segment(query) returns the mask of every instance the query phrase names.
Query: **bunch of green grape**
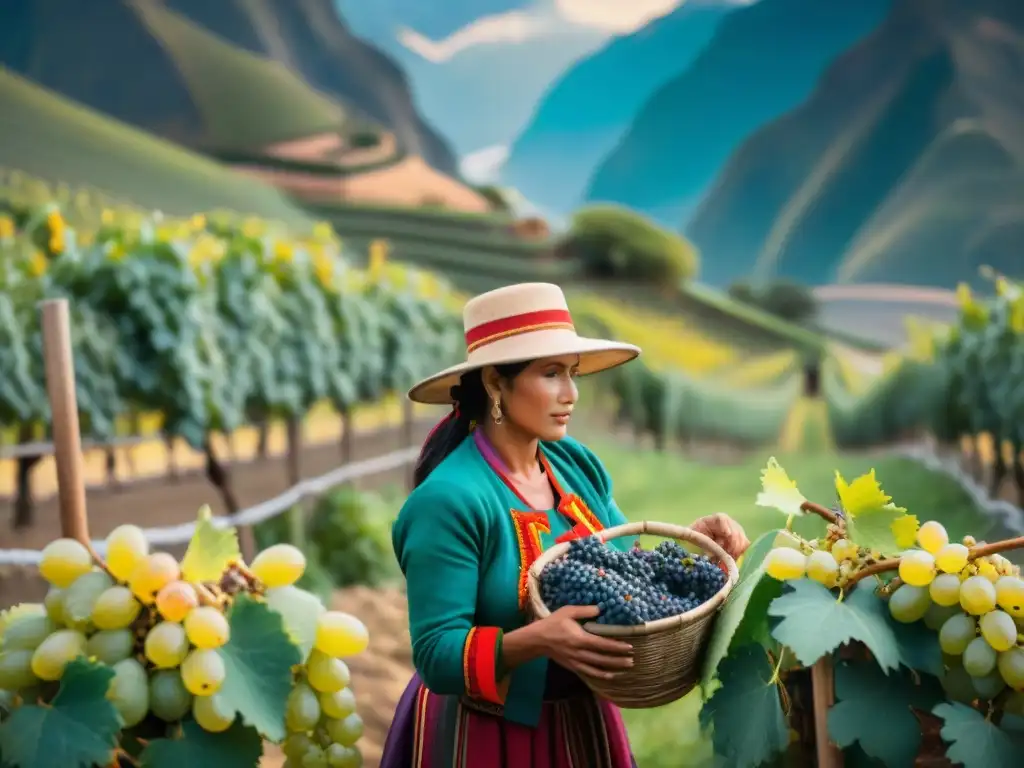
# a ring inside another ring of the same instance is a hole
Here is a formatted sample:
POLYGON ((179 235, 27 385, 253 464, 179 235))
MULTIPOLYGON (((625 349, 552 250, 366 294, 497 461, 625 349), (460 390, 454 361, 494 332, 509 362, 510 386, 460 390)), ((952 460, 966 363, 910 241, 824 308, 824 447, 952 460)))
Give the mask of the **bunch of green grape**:
MULTIPOLYGON (((0 699, 32 700, 43 685, 60 680, 68 663, 81 656, 110 666, 114 672, 107 695, 129 729, 150 716, 169 723, 191 716, 200 727, 212 733, 225 731, 234 723, 236 711, 220 695, 227 671, 220 649, 230 640, 231 628, 225 613, 232 596, 215 585, 198 585, 184 580, 180 563, 167 552, 151 552, 143 531, 134 525, 121 525, 106 538, 106 563, 96 563, 86 547, 74 539, 53 540, 42 552, 39 572, 51 586, 42 604, 21 605, 4 614, 0 644, 0 699)), ((314 651, 303 667, 304 679, 297 679, 291 699, 298 700, 316 683, 317 725, 330 734, 332 747, 294 763, 303 768, 361 765, 361 757, 354 745, 363 732, 348 685, 348 671, 340 657, 363 651, 368 643, 368 631, 355 617, 321 609, 314 651)), ((277 591, 286 600, 318 599, 293 585, 306 570, 305 556, 294 546, 280 543, 259 553, 248 568, 251 584, 237 577, 236 566, 229 567, 221 584, 248 586, 257 597, 267 599, 277 591)), ((289 700, 289 724, 305 722, 294 719, 295 705, 289 700)))
POLYGON ((900 584, 889 597, 889 611, 895 620, 905 623, 923 622, 938 633, 947 668, 945 684, 950 694, 968 700, 981 699, 990 700, 1008 687, 1016 692, 1012 698, 1024 704, 1024 653, 1024 583, 1019 569, 999 554, 969 560, 969 548, 977 544, 971 536, 958 543, 951 543, 944 527, 938 522, 928 521, 918 531, 918 547, 902 554, 899 567, 900 584))
POLYGON ((285 723, 289 733, 282 747, 287 759, 285 766, 289 768, 358 768, 363 765, 362 755, 355 745, 363 733, 363 721, 356 711, 356 700, 350 684, 350 671, 343 658, 362 652, 367 647, 368 635, 365 626, 354 617, 343 613, 330 611, 320 615, 313 649, 303 665, 296 673, 294 687, 288 698, 285 723))
POLYGON ((806 577, 829 588, 844 586, 851 576, 864 565, 874 562, 880 555, 858 546, 844 537, 838 526, 830 525, 825 539, 805 541, 790 532, 782 532, 773 549, 769 551, 764 560, 765 571, 770 576, 783 582, 806 577))

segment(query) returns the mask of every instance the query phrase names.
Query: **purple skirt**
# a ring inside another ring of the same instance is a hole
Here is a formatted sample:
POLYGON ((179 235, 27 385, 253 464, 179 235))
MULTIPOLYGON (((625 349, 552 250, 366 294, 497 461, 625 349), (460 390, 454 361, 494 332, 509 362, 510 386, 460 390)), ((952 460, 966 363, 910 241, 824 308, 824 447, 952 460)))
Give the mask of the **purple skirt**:
POLYGON ((551 768, 636 768, 621 715, 617 707, 594 696, 577 677, 552 664, 540 720, 535 728, 507 721, 488 704, 474 702, 459 696, 441 696, 428 691, 417 674, 413 676, 398 705, 384 748, 380 768, 551 768))

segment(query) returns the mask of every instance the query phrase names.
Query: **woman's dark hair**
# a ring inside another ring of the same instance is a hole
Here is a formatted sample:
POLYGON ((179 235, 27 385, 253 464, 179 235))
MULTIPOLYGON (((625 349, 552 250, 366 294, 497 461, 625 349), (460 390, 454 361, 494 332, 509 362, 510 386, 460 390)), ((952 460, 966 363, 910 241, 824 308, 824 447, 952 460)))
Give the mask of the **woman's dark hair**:
MULTIPOLYGON (((453 412, 437 425, 424 442, 414 472, 414 486, 419 486, 442 461, 457 448, 470 433, 472 422, 481 423, 488 415, 491 404, 483 382, 481 368, 464 373, 458 385, 451 387, 451 395, 456 404, 453 412)), ((500 377, 510 382, 530 365, 530 361, 496 365, 495 367, 500 377)))

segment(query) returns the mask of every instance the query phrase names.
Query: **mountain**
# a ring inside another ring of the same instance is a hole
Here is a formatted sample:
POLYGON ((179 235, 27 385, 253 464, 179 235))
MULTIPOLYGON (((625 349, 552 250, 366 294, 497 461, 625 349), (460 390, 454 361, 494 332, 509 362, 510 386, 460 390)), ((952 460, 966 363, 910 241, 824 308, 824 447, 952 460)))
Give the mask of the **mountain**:
POLYGON ((543 209, 565 214, 580 204, 589 178, 600 161, 615 147, 646 100, 669 79, 683 71, 702 50, 724 16, 736 6, 716 0, 690 0, 671 13, 653 21, 632 34, 616 37, 596 52, 576 63, 555 82, 539 103, 529 124, 516 140, 501 173, 501 182, 517 189, 543 209))
POLYGON ((536 104, 555 79, 580 58, 594 51, 610 37, 606 30, 569 20, 560 15, 555 0, 439 0, 435 3, 414 6, 409 0, 336 0, 355 32, 393 55, 409 76, 419 110, 444 133, 460 158, 484 151, 504 158, 511 143, 528 122, 536 104))
POLYGON ((445 139, 418 114, 404 72, 392 58, 353 34, 329 0, 168 0, 166 4, 242 49, 270 58, 301 74, 305 80, 318 90, 336 97, 394 131, 399 143, 408 154, 420 155, 434 168, 453 175, 458 173, 457 161, 445 139))
POLYGON ((13 168, 51 182, 65 183, 73 188, 98 190, 113 198, 174 215, 190 215, 196 212, 223 209, 241 211, 306 228, 311 219, 275 187, 239 173, 205 157, 72 102, 0 67, 0 168, 13 168))
POLYGON ((878 30, 838 59, 808 102, 757 132, 737 151, 687 229, 708 262, 740 253, 763 274, 776 273, 810 282, 882 282, 953 288, 959 280, 976 281, 982 264, 1019 276, 1024 268, 1020 247, 1024 234, 1024 93, 1020 86, 1024 65, 1024 6, 1015 0, 897 0, 892 12, 878 30))
POLYGON ((37 83, 119 119, 196 149, 258 149, 267 144, 327 132, 364 131, 373 125, 393 132, 403 152, 422 156, 441 170, 456 174, 457 164, 444 142, 418 117, 402 73, 387 57, 350 34, 328 0, 224 0, 216 3, 170 0, 92 0, 87 4, 61 0, 6 0, 0 6, 0 63, 37 83))
POLYGON ((687 220, 734 149, 756 129, 807 99, 825 68, 843 50, 873 30, 885 16, 892 0, 762 0, 728 14, 695 62, 648 99, 620 143, 595 170, 584 199, 591 202, 614 202, 630 206, 673 228, 687 220))

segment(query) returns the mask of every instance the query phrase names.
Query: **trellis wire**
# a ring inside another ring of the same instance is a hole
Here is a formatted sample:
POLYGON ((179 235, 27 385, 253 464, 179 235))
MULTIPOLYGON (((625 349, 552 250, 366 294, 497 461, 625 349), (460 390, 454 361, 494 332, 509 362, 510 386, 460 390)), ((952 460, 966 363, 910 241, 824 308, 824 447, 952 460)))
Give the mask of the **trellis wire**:
MULTIPOLYGON (((321 495, 338 486, 360 479, 407 466, 416 460, 421 450, 417 447, 409 447, 368 459, 350 463, 317 477, 304 480, 277 496, 230 515, 214 516, 210 520, 219 528, 252 526, 284 513, 304 499, 321 495)), ((197 523, 191 522, 172 526, 144 528, 146 539, 152 546, 163 547, 186 544, 192 537, 197 523)), ((41 550, 21 549, 0 549, 0 565, 32 566, 40 563, 41 550)), ((92 544, 101 555, 105 553, 105 542, 98 540, 92 544)))

